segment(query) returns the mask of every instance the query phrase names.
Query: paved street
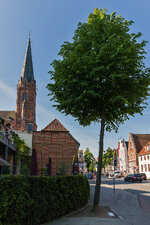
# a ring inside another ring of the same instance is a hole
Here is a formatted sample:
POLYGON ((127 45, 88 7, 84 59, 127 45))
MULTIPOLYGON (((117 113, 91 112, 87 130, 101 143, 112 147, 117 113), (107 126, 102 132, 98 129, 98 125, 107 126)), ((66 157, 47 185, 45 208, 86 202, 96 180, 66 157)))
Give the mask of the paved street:
MULTIPOLYGON (((144 209, 144 210, 150 213, 150 180, 143 180, 142 183, 136 182, 137 183, 132 183, 124 182, 124 178, 120 178, 122 179, 115 179, 115 189, 121 189, 125 190, 129 192, 137 195, 140 204, 144 209)), ((102 179, 102 183, 106 185, 108 185, 114 188, 114 183, 113 179, 108 179, 110 178, 103 177, 102 179)))
MULTIPOLYGON (((92 180, 89 180, 91 193, 89 202, 88 207, 83 210, 74 214, 67 216, 61 218, 50 222, 44 225, 76 225, 74 224, 83 225, 92 225, 94 224, 107 225, 150 225, 150 214, 143 209, 140 204, 139 197, 145 196, 144 197, 146 200, 150 193, 149 189, 150 185, 150 181, 145 181, 142 183, 133 183, 135 184, 128 183, 124 183, 123 179, 116 179, 116 190, 114 194, 113 189, 112 181, 104 177, 102 179, 101 200, 100 207, 100 211, 94 214, 89 211, 89 207, 91 207, 93 200, 95 185, 92 180), (107 214, 101 213, 105 208, 102 207, 106 207, 107 214)), ((144 206, 148 203, 144 201, 144 206)), ((150 205, 146 205, 149 207, 150 209, 150 205)))

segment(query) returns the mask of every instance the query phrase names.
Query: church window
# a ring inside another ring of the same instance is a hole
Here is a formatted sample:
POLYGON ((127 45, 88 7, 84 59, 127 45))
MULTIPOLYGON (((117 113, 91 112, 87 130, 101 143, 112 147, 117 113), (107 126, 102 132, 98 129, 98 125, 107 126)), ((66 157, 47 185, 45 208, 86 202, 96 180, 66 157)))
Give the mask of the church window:
POLYGON ((28 102, 27 101, 27 95, 25 91, 22 96, 22 101, 28 102))
POLYGON ((33 123, 28 123, 27 128, 27 129, 29 132, 33 131, 33 123))

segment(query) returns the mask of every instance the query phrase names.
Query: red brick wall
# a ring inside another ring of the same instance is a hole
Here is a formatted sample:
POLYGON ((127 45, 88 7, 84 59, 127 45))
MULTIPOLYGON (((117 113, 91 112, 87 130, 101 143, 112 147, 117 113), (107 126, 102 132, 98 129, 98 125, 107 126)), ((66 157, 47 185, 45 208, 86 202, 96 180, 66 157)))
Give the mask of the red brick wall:
POLYGON ((36 121, 36 100, 36 85, 34 81, 29 82, 25 79, 23 82, 19 81, 17 88, 17 92, 16 109, 15 128, 15 130, 27 130, 27 127, 28 123, 32 123, 33 124, 33 128, 34 132, 37 128, 36 121), (25 106, 23 106, 23 94, 26 93, 27 97, 27 101, 25 104, 25 106))
POLYGON ((33 132, 33 148, 36 148, 37 154, 38 174, 40 174, 41 168, 46 168, 46 164, 48 163, 48 158, 50 157, 51 158, 52 168, 52 175, 56 175, 62 162, 66 165, 67 174, 71 174, 72 170, 72 162, 73 156, 74 154, 77 158, 77 153, 78 149, 77 148, 77 144, 73 138, 69 135, 69 132, 62 132, 42 131, 33 132))

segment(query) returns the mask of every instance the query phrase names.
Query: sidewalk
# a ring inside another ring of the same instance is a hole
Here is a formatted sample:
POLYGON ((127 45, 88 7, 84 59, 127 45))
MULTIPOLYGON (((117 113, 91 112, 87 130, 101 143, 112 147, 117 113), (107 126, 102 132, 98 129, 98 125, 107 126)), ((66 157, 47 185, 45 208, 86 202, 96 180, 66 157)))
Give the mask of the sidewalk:
POLYGON ((150 223, 150 214, 146 212, 140 207, 139 202, 137 196, 128 192, 118 189, 117 188, 115 194, 110 186, 106 185, 102 185, 101 194, 101 205, 95 213, 91 211, 94 193, 95 185, 91 183, 90 188, 91 192, 90 197, 88 204, 88 205, 85 209, 64 217, 55 220, 45 224, 43 225, 99 225, 97 224, 104 225, 149 225, 150 223))

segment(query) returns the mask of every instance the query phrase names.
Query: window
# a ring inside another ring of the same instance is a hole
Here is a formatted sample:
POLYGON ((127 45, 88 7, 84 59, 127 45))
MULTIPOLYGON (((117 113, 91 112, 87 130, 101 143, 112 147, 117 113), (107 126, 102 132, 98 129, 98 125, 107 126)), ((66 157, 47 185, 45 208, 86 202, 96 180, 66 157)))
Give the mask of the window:
POLYGON ((148 164, 148 170, 150 173, 150 164, 148 164))
POLYGON ((149 155, 147 155, 147 160, 149 160, 149 155))
POLYGON ((141 165, 141 172, 143 172, 143 165, 141 165))
POLYGON ((146 160, 146 155, 144 155, 144 160, 146 160))
POLYGON ((33 131, 33 124, 32 123, 28 123, 27 129, 29 132, 33 131))
POLYGON ((147 145, 147 150, 150 150, 150 144, 148 147, 147 145))
POLYGON ((24 92, 22 96, 22 101, 23 101, 27 102, 27 94, 24 92))
POLYGON ((145 172, 147 172, 147 165, 145 163, 145 172))
POLYGON ((142 160, 142 155, 141 157, 141 162, 142 160))

